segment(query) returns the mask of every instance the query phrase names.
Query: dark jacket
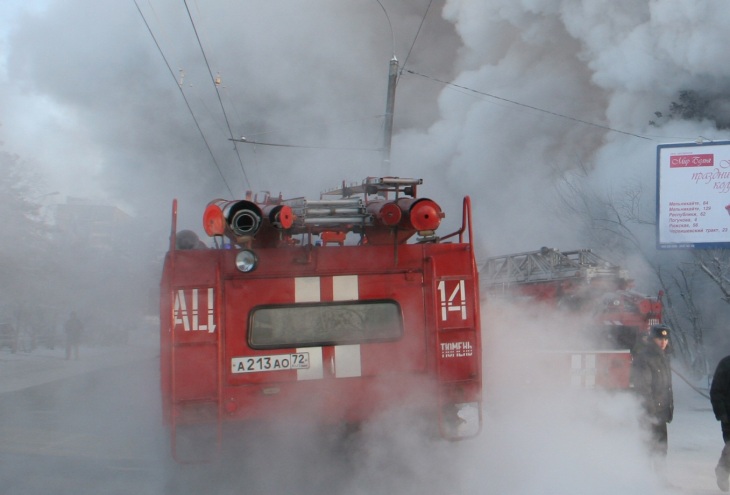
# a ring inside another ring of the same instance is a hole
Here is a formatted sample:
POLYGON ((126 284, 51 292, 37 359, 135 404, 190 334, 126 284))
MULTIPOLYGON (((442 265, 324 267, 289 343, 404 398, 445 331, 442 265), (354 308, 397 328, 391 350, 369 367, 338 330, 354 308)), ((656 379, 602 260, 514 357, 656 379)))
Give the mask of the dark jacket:
POLYGON ((725 423, 730 422, 730 355, 720 361, 716 368, 710 389, 710 396, 711 402, 716 419, 725 423))
POLYGON ((674 409, 671 370, 669 356, 656 345, 651 338, 646 345, 635 355, 632 367, 632 381, 635 391, 639 396, 647 414, 658 422, 672 422, 674 409))

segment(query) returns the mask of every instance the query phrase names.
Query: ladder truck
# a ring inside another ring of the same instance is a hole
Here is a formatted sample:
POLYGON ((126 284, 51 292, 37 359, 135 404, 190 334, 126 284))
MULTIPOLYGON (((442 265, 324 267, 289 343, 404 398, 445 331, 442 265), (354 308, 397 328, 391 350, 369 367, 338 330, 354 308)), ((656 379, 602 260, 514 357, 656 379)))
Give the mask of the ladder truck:
POLYGON ((560 342, 570 341, 563 336, 556 337, 549 350, 545 349, 541 361, 550 360, 559 361, 560 377, 573 386, 589 388, 625 389, 630 387, 631 354, 647 334, 652 325, 662 323, 662 292, 655 296, 647 296, 634 291, 634 283, 626 270, 605 260, 589 249, 565 251, 544 247, 538 250, 488 258, 479 271, 483 293, 496 301, 507 299, 516 304, 537 305, 565 314, 580 314, 586 317, 579 330, 581 348, 563 349, 560 342))

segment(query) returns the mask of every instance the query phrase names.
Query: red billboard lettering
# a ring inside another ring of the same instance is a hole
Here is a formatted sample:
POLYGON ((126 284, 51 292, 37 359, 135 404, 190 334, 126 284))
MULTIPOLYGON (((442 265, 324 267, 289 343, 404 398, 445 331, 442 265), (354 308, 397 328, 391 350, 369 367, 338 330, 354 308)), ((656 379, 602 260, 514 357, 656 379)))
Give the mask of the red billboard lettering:
POLYGON ((714 154, 693 154, 691 155, 672 155, 670 158, 670 168, 700 167, 708 167, 714 166, 714 154))

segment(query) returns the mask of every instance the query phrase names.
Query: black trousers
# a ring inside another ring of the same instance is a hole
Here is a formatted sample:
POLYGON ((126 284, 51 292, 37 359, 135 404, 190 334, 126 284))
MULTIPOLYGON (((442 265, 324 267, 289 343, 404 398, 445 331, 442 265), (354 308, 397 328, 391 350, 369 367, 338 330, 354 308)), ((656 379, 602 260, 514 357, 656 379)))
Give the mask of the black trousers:
POLYGON ((722 436, 723 436, 724 444, 718 463, 718 466, 723 467, 726 471, 730 472, 730 422, 721 422, 722 436))

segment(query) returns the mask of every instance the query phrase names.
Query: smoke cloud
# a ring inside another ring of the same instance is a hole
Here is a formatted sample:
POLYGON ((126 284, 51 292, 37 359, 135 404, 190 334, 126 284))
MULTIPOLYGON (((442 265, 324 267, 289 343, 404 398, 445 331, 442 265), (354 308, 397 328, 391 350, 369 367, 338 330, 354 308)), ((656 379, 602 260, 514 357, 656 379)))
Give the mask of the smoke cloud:
POLYGON ((721 104, 729 70, 719 62, 725 46, 727 13, 712 2, 658 1, 611 5, 585 0, 506 1, 384 2, 303 2, 295 0, 265 4, 175 2, 164 0, 134 3, 96 2, 91 6, 76 1, 9 4, 3 47, 3 114, 0 138, 7 148, 39 164, 50 182, 72 196, 102 195, 136 213, 167 212, 171 197, 182 198, 181 213, 195 229, 204 204, 215 197, 241 197, 245 190, 283 192, 285 196, 315 195, 325 188, 379 173, 388 60, 395 54, 402 65, 397 92, 391 174, 425 178, 424 193, 444 203, 448 218, 456 224, 462 195, 474 197, 477 230, 484 252, 493 255, 550 245, 571 247, 582 244, 575 219, 559 208, 554 186, 567 171, 581 169, 606 190, 636 179, 653 189, 655 146, 661 142, 719 138, 712 121, 674 119, 651 127, 657 111, 665 114, 680 90, 691 89, 721 104), (232 143, 238 138, 301 148, 232 143))

